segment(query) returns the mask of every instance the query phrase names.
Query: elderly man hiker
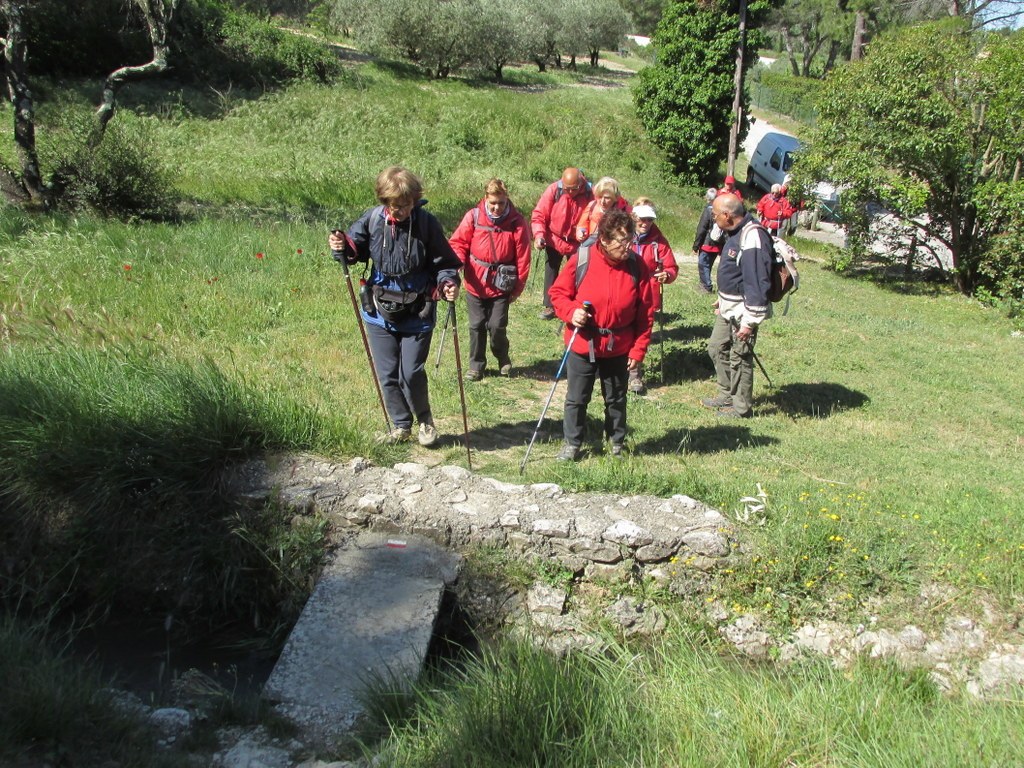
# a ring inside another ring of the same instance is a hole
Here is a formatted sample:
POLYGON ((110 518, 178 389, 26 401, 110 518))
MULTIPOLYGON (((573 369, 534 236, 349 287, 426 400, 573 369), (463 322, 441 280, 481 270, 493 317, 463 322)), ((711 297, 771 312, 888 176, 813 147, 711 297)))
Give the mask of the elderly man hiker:
POLYGON ((548 186, 538 201, 531 215, 531 228, 535 247, 545 252, 546 258, 544 280, 543 308, 539 316, 543 319, 555 319, 555 314, 549 294, 550 288, 566 260, 576 254, 580 244, 576 232, 576 225, 582 213, 594 198, 589 183, 580 169, 575 167, 567 167, 558 181, 548 186))
POLYGON ((716 319, 708 345, 708 351, 715 368, 718 391, 716 397, 702 400, 702 404, 726 418, 747 418, 752 416, 754 349, 758 326, 772 314, 768 294, 771 284, 771 244, 768 233, 746 211, 742 201, 737 197, 728 194, 717 197, 712 205, 715 222, 729 236, 723 247, 718 273, 718 299, 715 303, 716 319))

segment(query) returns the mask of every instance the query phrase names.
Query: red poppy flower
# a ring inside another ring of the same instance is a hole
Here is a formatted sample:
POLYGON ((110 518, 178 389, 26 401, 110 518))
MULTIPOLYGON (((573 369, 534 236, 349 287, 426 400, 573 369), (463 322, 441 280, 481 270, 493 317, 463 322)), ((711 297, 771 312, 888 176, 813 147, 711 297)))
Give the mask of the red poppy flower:
POLYGON ((127 264, 123 264, 123 268, 125 271, 129 271, 132 269, 132 265, 125 263, 127 264))
POLYGON ((259 251, 256 255, 256 258, 260 260, 264 259, 264 253, 260 252, 259 251))
POLYGON ((303 251, 300 247, 296 252, 300 255, 304 252, 303 251))

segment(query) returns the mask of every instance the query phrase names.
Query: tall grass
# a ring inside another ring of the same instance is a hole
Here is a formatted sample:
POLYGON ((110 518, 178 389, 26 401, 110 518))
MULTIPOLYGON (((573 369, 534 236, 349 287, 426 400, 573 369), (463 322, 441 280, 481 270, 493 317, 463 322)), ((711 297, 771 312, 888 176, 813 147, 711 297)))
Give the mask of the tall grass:
POLYGON ((764 768, 792 765, 888 768, 892 766, 1000 766, 1017 764, 1024 739, 1017 725, 1024 702, 1019 697, 996 705, 983 705, 969 699, 941 696, 925 673, 901 670, 893 663, 860 662, 844 672, 822 662, 809 662, 788 670, 744 665, 712 652, 696 638, 678 630, 663 643, 638 653, 614 643, 598 654, 578 653, 559 660, 521 643, 510 642, 490 650, 463 670, 454 670, 413 688, 408 710, 390 722, 391 730, 379 757, 383 765, 421 768, 445 766, 587 766, 700 766, 764 768))

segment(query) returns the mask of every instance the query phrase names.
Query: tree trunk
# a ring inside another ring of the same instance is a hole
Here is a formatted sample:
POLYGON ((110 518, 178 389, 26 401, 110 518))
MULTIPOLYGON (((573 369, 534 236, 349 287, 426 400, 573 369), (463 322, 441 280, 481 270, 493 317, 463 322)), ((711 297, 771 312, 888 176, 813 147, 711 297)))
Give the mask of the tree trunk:
POLYGON ((535 56, 533 60, 538 67, 540 73, 546 72, 547 65, 547 61, 545 57, 535 56))
POLYGON ((27 47, 23 25, 23 3, 11 0, 0 3, 0 10, 7 24, 7 39, 4 46, 5 75, 14 118, 14 136, 21 167, 20 179, 7 170, 9 184, 13 181, 14 191, 20 188, 30 200, 43 203, 48 202, 48 193, 42 181, 35 141, 34 109, 33 98, 29 86, 26 67, 27 47))
POLYGON ((841 50, 841 42, 836 40, 830 41, 829 53, 822 72, 822 77, 825 77, 834 68, 838 55, 841 50))
POLYGON ((793 42, 787 27, 782 30, 782 36, 785 48, 790 62, 791 72, 794 77, 798 77, 800 74, 799 67, 793 45, 793 42))
POLYGON ((599 50, 593 49, 590 53, 590 63, 593 68, 597 68, 599 64, 599 50))
POLYGON ((744 59, 746 39, 746 22, 747 0, 740 0, 739 11, 739 42, 737 48, 734 81, 733 122, 730 133, 727 163, 727 174, 735 176, 735 163, 738 150, 738 138, 742 117, 742 89, 744 73, 744 59))
POLYGON ((571 54, 570 61, 567 67, 568 68, 573 70, 577 70, 576 58, 576 54, 571 54))
POLYGON ((165 71, 168 67, 167 57, 169 50, 167 39, 168 28, 179 0, 133 0, 142 12, 148 29, 153 51, 153 59, 144 65, 123 67, 113 72, 107 77, 104 85, 102 102, 96 113, 99 129, 97 141, 101 140, 106 127, 116 108, 116 93, 126 81, 142 79, 165 71))
POLYGON ((866 32, 866 14, 862 11, 857 11, 855 15, 855 21, 850 60, 854 61, 862 59, 864 51, 866 32))

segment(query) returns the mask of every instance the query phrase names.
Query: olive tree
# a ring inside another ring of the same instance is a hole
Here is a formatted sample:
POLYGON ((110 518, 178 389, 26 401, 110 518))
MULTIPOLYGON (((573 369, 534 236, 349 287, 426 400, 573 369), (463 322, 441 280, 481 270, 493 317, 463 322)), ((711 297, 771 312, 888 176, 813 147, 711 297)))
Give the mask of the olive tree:
POLYGON ((1003 37, 973 34, 964 20, 952 20, 896 30, 875 40, 864 59, 833 71, 818 104, 818 120, 809 151, 800 159, 799 173, 808 178, 823 178, 845 188, 843 208, 854 255, 864 255, 870 238, 867 202, 879 202, 909 233, 910 248, 918 243, 939 242, 951 254, 951 277, 959 291, 972 293, 983 275, 1000 269, 988 262, 990 241, 1008 225, 1006 217, 998 215, 990 197, 999 184, 1019 188, 1024 147, 1024 80, 1019 63, 1024 57, 1024 31, 1003 37))

